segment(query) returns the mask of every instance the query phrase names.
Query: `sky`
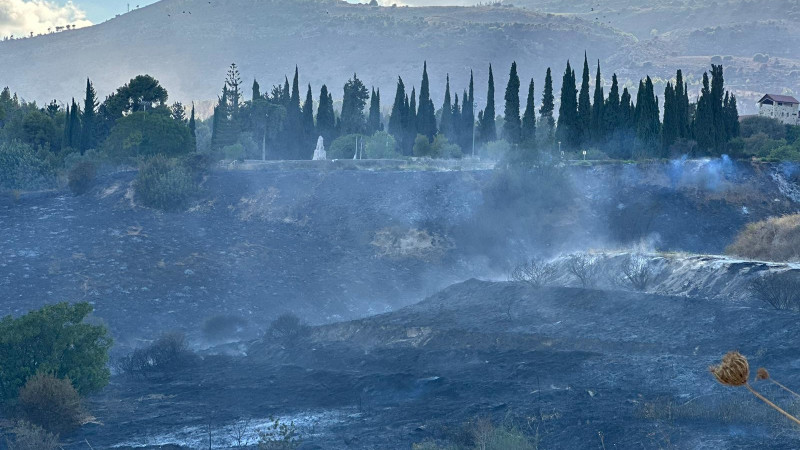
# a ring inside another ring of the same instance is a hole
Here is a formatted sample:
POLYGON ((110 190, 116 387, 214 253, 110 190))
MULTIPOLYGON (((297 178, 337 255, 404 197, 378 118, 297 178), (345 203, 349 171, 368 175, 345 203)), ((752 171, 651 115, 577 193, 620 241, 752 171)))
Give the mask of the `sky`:
MULTIPOLYGON (((53 30, 57 27, 68 25, 82 27, 102 22, 126 11, 129 4, 128 0, 0 0, 0 37, 11 36, 27 36, 32 32, 36 34, 43 34, 53 30)), ((138 5, 143 6, 156 2, 155 0, 134 0, 129 3, 132 10, 138 5)))

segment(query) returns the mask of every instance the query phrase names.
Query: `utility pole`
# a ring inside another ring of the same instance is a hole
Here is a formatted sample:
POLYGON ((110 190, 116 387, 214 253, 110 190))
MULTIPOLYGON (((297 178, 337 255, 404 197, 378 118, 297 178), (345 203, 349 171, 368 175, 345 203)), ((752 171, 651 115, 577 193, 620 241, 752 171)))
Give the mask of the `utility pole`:
POLYGON ((472 129, 472 156, 474 159, 475 155, 475 113, 477 108, 473 98, 472 103, 473 114, 472 129))

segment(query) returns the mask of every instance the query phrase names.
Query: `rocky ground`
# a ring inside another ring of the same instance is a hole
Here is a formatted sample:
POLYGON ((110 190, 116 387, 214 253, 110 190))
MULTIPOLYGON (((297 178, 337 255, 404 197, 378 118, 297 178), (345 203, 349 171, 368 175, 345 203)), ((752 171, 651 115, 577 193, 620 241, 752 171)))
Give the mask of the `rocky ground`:
POLYGON ((763 441, 776 448, 797 448, 797 435, 743 393, 716 386, 704 369, 732 347, 740 349, 788 383, 795 380, 794 315, 768 310, 737 288, 763 265, 702 257, 676 259, 653 253, 660 282, 646 292, 627 292, 612 283, 585 290, 566 277, 555 283, 566 287, 537 290, 513 284, 473 280, 440 290, 465 279, 504 280, 514 262, 533 255, 552 256, 577 250, 630 247, 690 253, 721 253, 745 223, 798 210, 795 166, 758 165, 712 160, 646 165, 577 166, 553 173, 528 173, 516 178, 490 171, 321 171, 311 170, 213 171, 204 183, 203 193, 188 212, 167 214, 140 207, 132 196, 133 173, 110 174, 86 197, 59 193, 22 197, 17 204, 0 205, 0 314, 19 314, 49 302, 87 300, 95 305, 95 320, 107 323, 116 339, 115 358, 172 330, 184 331, 203 360, 168 378, 133 379, 120 375, 88 405, 98 421, 68 440, 75 449, 87 438, 95 448, 176 444, 205 449, 209 433, 215 448, 230 444, 235 422, 249 419, 250 433, 272 415, 296 421, 310 448, 400 448, 427 438, 444 438, 457 425, 478 416, 513 417, 531 431, 538 429, 546 447, 575 448, 604 436, 607 448, 666 447, 670 442, 681 448, 757 447, 763 441), (260 338, 270 321, 288 311, 317 326, 301 345, 288 346, 260 338), (225 347, 216 346, 202 330, 207 319, 220 315, 238 317, 244 325, 225 347))

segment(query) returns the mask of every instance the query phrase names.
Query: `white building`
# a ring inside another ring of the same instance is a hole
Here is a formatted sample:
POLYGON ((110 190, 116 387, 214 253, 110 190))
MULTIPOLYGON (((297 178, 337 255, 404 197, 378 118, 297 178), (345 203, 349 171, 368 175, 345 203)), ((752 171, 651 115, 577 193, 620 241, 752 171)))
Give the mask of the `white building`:
POLYGON ((758 102, 758 115, 773 118, 778 120, 785 124, 792 125, 796 125, 800 124, 800 116, 797 115, 800 108, 800 101, 791 96, 766 94, 758 102))

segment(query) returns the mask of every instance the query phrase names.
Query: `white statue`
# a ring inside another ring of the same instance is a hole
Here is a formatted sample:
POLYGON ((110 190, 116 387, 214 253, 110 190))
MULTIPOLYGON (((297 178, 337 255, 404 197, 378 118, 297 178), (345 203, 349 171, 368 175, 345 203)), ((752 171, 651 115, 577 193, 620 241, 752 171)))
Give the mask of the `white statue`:
POLYGON ((324 141, 322 136, 319 136, 315 151, 314 150, 313 160, 327 160, 326 151, 324 145, 324 141))

